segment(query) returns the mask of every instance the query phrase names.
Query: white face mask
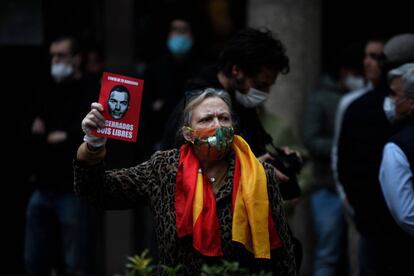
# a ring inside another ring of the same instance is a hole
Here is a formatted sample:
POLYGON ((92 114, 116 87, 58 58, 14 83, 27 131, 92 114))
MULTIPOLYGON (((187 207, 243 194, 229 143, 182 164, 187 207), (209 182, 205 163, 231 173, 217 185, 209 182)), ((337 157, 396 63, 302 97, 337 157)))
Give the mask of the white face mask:
POLYGON ((396 109, 397 109, 397 105, 403 101, 401 101, 397 102, 397 101, 389 97, 387 97, 384 99, 383 108, 384 112, 389 122, 394 123, 406 117, 406 115, 399 114, 396 109))
POLYGON ((365 84, 364 85, 364 80, 362 77, 358 77, 353 75, 349 75, 345 78, 344 83, 345 87, 350 91, 353 91, 364 88, 365 84))
POLYGON ((71 75, 73 73, 74 69, 72 64, 60 63, 56 63, 58 64, 52 64, 51 67, 51 74, 55 81, 59 82, 71 75))
POLYGON ((258 107, 259 106, 265 102, 268 98, 268 93, 258 90, 254 88, 250 88, 247 94, 244 94, 236 90, 235 95, 236 99, 239 103, 245 107, 250 108, 258 107))
POLYGON ((389 122, 394 123, 402 119, 406 118, 409 114, 410 113, 401 114, 397 112, 397 106, 399 105, 406 100, 408 98, 404 98, 398 101, 389 97, 384 98, 383 108, 384 112, 389 122))

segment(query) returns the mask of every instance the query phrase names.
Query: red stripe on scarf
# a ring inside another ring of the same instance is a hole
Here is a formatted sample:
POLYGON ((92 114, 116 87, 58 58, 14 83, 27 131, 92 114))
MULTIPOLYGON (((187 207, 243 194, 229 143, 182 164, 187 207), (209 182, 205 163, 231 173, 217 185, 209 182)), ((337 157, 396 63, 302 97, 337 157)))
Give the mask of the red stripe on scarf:
POLYGON ((212 188, 207 182, 206 178, 203 176, 203 209, 196 222, 194 226, 193 233, 193 246, 201 253, 206 256, 221 256, 223 255, 221 247, 221 233, 220 228, 217 217, 216 202, 212 188))
POLYGON ((192 148, 188 145, 183 145, 180 150, 180 158, 176 181, 175 205, 176 209, 176 225, 178 238, 186 235, 193 234, 193 247, 202 254, 208 256, 222 256, 220 227, 217 219, 216 202, 212 188, 203 177, 203 208, 200 214, 194 224, 192 216, 194 196, 197 182, 197 175, 199 167, 199 163, 192 151, 192 148))
POLYGON ((181 147, 180 152, 180 159, 176 179, 175 207, 176 209, 176 225, 178 237, 182 237, 189 234, 193 232, 192 212, 188 211, 193 209, 193 202, 195 190, 195 185, 197 178, 198 167, 194 162, 190 162, 186 161, 188 159, 190 148, 188 147, 181 147), (185 167, 186 174, 184 177, 184 163, 186 164, 185 167), (183 181, 184 178, 187 181, 183 181))

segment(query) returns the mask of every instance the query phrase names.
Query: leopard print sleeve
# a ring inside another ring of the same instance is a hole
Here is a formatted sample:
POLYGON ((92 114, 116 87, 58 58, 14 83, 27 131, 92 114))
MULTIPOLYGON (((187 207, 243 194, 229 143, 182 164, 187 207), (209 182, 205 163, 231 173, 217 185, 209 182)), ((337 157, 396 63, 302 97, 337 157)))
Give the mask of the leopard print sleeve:
POLYGON ((277 230, 282 241, 282 248, 279 249, 272 252, 273 270, 276 275, 296 275, 296 264, 294 250, 292 240, 292 234, 287 221, 283 207, 283 200, 280 193, 279 186, 280 181, 276 175, 275 169, 271 164, 263 163, 266 173, 268 181, 268 189, 269 201, 272 211, 272 216, 277 228, 277 230))
POLYGON ((159 178, 163 167, 168 168, 168 156, 171 156, 171 151, 157 152, 148 160, 134 167, 105 171, 105 167, 103 162, 93 166, 86 167, 74 160, 74 180, 75 192, 80 196, 85 198, 90 201, 95 205, 108 209, 126 209, 134 207, 138 201, 144 197, 148 198, 152 196, 162 183, 159 178))

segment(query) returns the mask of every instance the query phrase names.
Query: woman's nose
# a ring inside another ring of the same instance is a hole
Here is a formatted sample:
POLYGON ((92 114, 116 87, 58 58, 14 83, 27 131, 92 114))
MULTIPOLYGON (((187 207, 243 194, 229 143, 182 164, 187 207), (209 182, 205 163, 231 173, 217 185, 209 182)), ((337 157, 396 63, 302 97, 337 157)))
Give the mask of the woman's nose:
POLYGON ((214 117, 213 122, 213 127, 220 127, 221 125, 220 126, 220 122, 218 118, 219 117, 214 117))

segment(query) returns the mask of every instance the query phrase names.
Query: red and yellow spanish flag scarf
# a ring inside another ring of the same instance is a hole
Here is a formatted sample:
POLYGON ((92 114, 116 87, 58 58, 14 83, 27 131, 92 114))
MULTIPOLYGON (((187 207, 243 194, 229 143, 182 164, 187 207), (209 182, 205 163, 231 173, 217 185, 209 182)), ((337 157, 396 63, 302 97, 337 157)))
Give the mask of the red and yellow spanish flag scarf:
MULTIPOLYGON (((235 135, 233 142, 233 148, 236 157, 233 182, 232 203, 233 218, 232 229, 232 240, 240 243, 257 258, 270 259, 270 250, 281 247, 282 243, 272 218, 268 199, 266 175, 263 166, 256 158, 245 141, 239 136, 235 135)), ((178 237, 193 234, 193 247, 202 254, 206 256, 222 256, 220 228, 217 216, 215 197, 212 188, 199 169, 199 163, 190 145, 186 144, 181 147, 179 165, 176 180, 175 204, 176 212, 176 225, 178 237)))

